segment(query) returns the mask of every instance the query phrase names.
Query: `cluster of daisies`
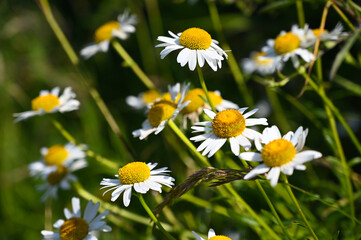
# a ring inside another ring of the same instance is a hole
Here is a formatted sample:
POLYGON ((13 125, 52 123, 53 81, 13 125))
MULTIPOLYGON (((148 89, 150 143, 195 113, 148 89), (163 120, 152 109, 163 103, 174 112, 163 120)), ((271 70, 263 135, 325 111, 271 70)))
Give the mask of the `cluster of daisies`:
MULTIPOLYGON (((244 176, 246 180, 264 174, 272 186, 276 186, 281 172, 291 176, 294 170, 306 170, 305 162, 322 157, 321 153, 311 150, 303 151, 308 131, 301 126, 294 132, 289 132, 282 136, 277 126, 267 127, 261 132, 256 128, 269 125, 266 118, 253 118, 258 109, 248 110, 247 106, 242 108, 230 101, 223 99, 219 91, 205 91, 200 88, 190 89, 190 84, 178 84, 168 86, 168 92, 163 93, 156 90, 151 90, 126 98, 126 102, 133 108, 143 110, 146 116, 141 128, 133 131, 133 136, 140 139, 145 139, 152 133, 159 134, 169 122, 181 115, 181 125, 185 130, 189 121, 192 125, 192 133, 201 133, 189 140, 202 143, 196 149, 211 158, 228 141, 233 154, 242 159, 261 163, 244 176), (253 143, 258 152, 250 152, 253 143)), ((284 62, 291 58, 295 67, 299 66, 298 55, 306 62, 313 60, 313 54, 307 49, 312 47, 319 36, 321 41, 338 39, 342 32, 342 26, 338 25, 332 32, 311 30, 306 26, 302 29, 294 26, 290 32, 283 32, 274 40, 269 40, 261 52, 251 54, 253 58, 242 62, 247 73, 257 71, 262 74, 269 74, 282 68, 284 62)), ((42 159, 29 165, 30 175, 41 179, 44 183, 37 188, 45 193, 41 199, 56 198, 58 189, 69 189, 72 182, 78 180, 72 172, 87 167, 85 145, 62 144, 41 148, 42 159)), ((177 34, 169 31, 171 37, 159 36, 158 41, 162 42, 155 47, 165 47, 160 53, 162 59, 172 52, 178 50, 177 62, 182 66, 187 65, 192 72, 196 67, 203 68, 206 62, 213 71, 222 67, 222 61, 227 59, 227 54, 205 30, 193 27, 177 34)), ((111 191, 111 201, 116 201, 123 193, 123 205, 129 207, 133 189, 136 194, 144 194, 151 190, 162 192, 162 185, 172 188, 175 179, 167 175, 171 171, 166 167, 156 169, 157 163, 131 162, 120 168, 114 178, 104 178, 100 183, 105 194, 111 191)), ((79 199, 74 197, 72 201, 73 212, 67 209, 63 210, 67 220, 60 219, 54 225, 58 232, 45 230, 41 232, 45 239, 97 239, 91 232, 95 230, 108 232, 112 230, 103 220, 109 212, 105 211, 97 215, 100 204, 89 201, 82 218, 79 199)), ((65 88, 63 94, 59 96, 60 88, 56 87, 50 91, 43 91, 31 102, 32 110, 14 114, 16 122, 38 115, 77 110, 80 104, 75 98, 75 94, 70 87, 65 88)), ((94 35, 94 42, 82 49, 80 53, 86 60, 98 52, 107 52, 112 38, 126 39, 135 29, 136 17, 126 12, 118 16, 118 21, 110 21, 98 28, 94 35)), ((208 233, 208 239, 231 239, 225 236, 215 234, 211 228, 208 233)), ((193 232, 197 240, 204 240, 197 233, 193 232)))
POLYGON ((339 22, 332 31, 317 29, 310 29, 307 23, 302 29, 296 25, 292 26, 290 31, 281 31, 279 35, 274 39, 267 39, 266 46, 262 47, 260 51, 251 52, 250 58, 243 59, 241 63, 243 68, 244 72, 251 74, 252 73, 258 73, 262 75, 268 75, 273 73, 276 71, 281 71, 287 61, 291 60, 294 68, 298 68, 300 65, 299 57, 303 61, 307 63, 313 60, 314 57, 313 52, 317 38, 320 42, 335 41, 346 35, 343 31, 343 27, 339 22))

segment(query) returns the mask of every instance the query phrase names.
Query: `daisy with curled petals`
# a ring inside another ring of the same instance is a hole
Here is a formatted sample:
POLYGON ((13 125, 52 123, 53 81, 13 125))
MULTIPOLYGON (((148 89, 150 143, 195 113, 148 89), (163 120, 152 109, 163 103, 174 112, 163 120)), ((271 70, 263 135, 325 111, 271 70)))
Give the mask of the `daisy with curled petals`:
MULTIPOLYGON (((208 233, 208 237, 207 240, 230 240, 232 239, 228 237, 223 235, 216 235, 214 230, 211 228, 210 228, 208 233)), ((205 239, 199 236, 196 232, 192 231, 193 234, 196 238, 196 240, 205 240, 205 239)))
POLYGON ((167 176, 167 173, 171 171, 165 167, 158 169, 154 169, 157 165, 157 163, 132 162, 131 162, 127 164, 118 170, 118 174, 116 175, 117 179, 109 179, 104 177, 100 184, 104 186, 100 189, 109 188, 103 195, 109 191, 113 191, 111 195, 111 201, 115 201, 124 191, 123 198, 123 202, 125 207, 129 206, 131 200, 132 188, 137 192, 143 194, 147 193, 150 189, 155 191, 162 192, 161 188, 163 184, 171 188, 174 184, 174 178, 167 176))
POLYGON ((87 167, 87 161, 84 159, 76 159, 72 161, 69 161, 63 165, 57 165, 55 169, 46 173, 42 175, 42 177, 45 183, 37 187, 37 190, 41 191, 45 191, 41 199, 44 201, 49 198, 57 198, 58 188, 62 189, 67 190, 71 187, 70 183, 76 181, 77 177, 72 173, 80 169, 87 167))
POLYGON ((75 99, 76 95, 72 90, 70 86, 64 89, 63 94, 59 96, 60 91, 60 87, 55 87, 50 91, 46 90, 42 90, 39 95, 39 96, 32 100, 31 105, 33 110, 20 113, 14 113, 13 116, 17 118, 13 121, 15 123, 34 116, 39 115, 43 115, 47 113, 53 113, 58 112, 62 113, 79 109, 80 102, 75 99))
MULTIPOLYGON (((277 65, 274 57, 270 57, 264 56, 268 53, 264 52, 252 52, 250 58, 243 59, 241 63, 244 72, 248 74, 252 74, 253 72, 257 72, 262 75, 268 75, 274 73, 276 70, 277 65)), ((280 72, 283 66, 282 62, 279 62, 279 65, 277 69, 280 72)))
POLYGON ((291 131, 282 137, 279 130, 276 126, 264 129, 261 137, 255 140, 255 146, 260 153, 248 152, 244 152, 239 155, 240 158, 248 161, 263 162, 252 170, 243 178, 247 180, 261 174, 267 173, 267 179, 270 180, 272 186, 276 186, 281 172, 287 175, 292 175, 294 170, 306 170, 304 163, 323 156, 320 152, 312 150, 300 151, 303 149, 308 132, 308 129, 304 130, 300 126, 295 133, 291 132, 291 131))
POLYGON ((217 71, 217 67, 221 68, 223 59, 228 57, 224 50, 219 47, 217 41, 212 39, 209 33, 202 29, 193 27, 188 29, 181 33, 175 34, 169 30, 168 32, 172 37, 167 37, 161 36, 156 39, 162 43, 155 46, 158 47, 165 47, 160 53, 162 60, 171 52, 180 49, 180 51, 177 57, 177 61, 183 68, 188 62, 189 69, 193 71, 196 67, 198 62, 199 67, 203 67, 205 62, 215 71, 217 71))
POLYGON ((79 198, 73 197, 72 200, 72 207, 73 212, 66 208, 64 210, 64 214, 67 220, 60 219, 55 222, 53 226, 58 230, 57 232, 46 230, 40 231, 44 238, 42 240, 97 240, 98 238, 94 235, 95 231, 111 232, 112 228, 106 224, 103 220, 110 212, 107 210, 97 215, 100 204, 99 202, 94 204, 90 199, 85 209, 83 217, 81 215, 81 211, 80 202, 79 198))
MULTIPOLYGON (((211 108, 204 100, 206 96, 202 88, 196 88, 187 92, 184 98, 183 102, 191 101, 181 112, 183 116, 182 121, 185 129, 187 124, 187 119, 190 119, 191 123, 199 122, 199 116, 203 111, 204 108, 211 109, 211 108)), ((223 99, 219 91, 209 91, 208 93, 211 101, 217 111, 220 111, 231 108, 238 109, 238 105, 230 101, 223 99)))
POLYGON ((175 119, 181 110, 189 104, 189 101, 183 102, 184 97, 189 88, 189 84, 183 84, 182 89, 179 83, 175 84, 177 85, 172 86, 168 86, 170 98, 169 100, 167 97, 162 97, 160 100, 153 103, 147 114, 147 119, 142 123, 142 128, 134 131, 132 133, 134 137, 139 137, 140 141, 145 138, 153 132, 157 134, 162 131, 169 120, 175 119))
POLYGON ((151 106, 155 101, 159 100, 161 96, 158 91, 154 90, 148 90, 144 92, 142 92, 136 96, 130 96, 126 97, 126 103, 131 107, 138 110, 143 109, 145 109, 151 106))
POLYGON ((310 62, 313 58, 313 53, 306 49, 301 46, 301 40, 299 36, 294 33, 282 31, 275 39, 269 39, 266 46, 262 48, 262 52, 266 53, 265 57, 273 57, 276 62, 276 69, 281 69, 283 62, 287 62, 291 58, 294 67, 297 68, 299 67, 300 63, 298 59, 298 56, 302 58, 306 62, 310 62))
POLYGON ((109 47, 110 41, 113 37, 120 38, 118 39, 124 40, 128 38, 128 36, 136 30, 134 26, 137 22, 136 15, 129 15, 129 13, 126 9, 123 14, 118 15, 117 21, 110 21, 104 24, 97 29, 94 34, 94 42, 85 47, 80 51, 80 55, 85 59, 89 58, 98 52, 107 52, 109 47))
POLYGON ((248 118, 252 115, 259 109, 255 109, 245 114, 247 107, 236 110, 237 109, 229 109, 216 113, 205 108, 204 111, 213 121, 208 121, 196 123, 191 127, 194 131, 192 132, 208 132, 201 135, 190 138, 190 140, 197 142, 202 141, 204 142, 197 148, 197 151, 203 151, 202 155, 208 155, 209 158, 214 155, 224 144, 228 140, 229 140, 232 152, 238 156, 240 152, 240 145, 247 151, 251 146, 249 139, 253 140, 261 135, 261 133, 246 127, 258 125, 268 125, 266 118, 248 118))
POLYGON ((37 176, 46 175, 51 172, 56 170, 58 165, 69 167, 72 162, 77 159, 82 159, 86 157, 85 152, 79 148, 79 147, 72 143, 68 143, 65 145, 59 145, 61 144, 54 145, 48 148, 45 147, 41 148, 41 154, 44 158, 40 160, 29 164, 29 172, 30 176, 37 176))

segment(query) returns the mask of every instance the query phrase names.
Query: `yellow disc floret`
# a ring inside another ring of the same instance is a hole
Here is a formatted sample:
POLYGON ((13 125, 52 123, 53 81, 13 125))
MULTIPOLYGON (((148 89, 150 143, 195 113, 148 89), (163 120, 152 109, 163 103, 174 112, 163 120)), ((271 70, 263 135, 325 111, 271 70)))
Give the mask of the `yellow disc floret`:
POLYGON ((156 99, 160 98, 160 94, 157 91, 153 90, 147 90, 149 91, 145 91, 142 95, 143 102, 147 104, 153 103, 156 99))
POLYGON ((198 111, 198 109, 203 107, 205 102, 204 101, 200 96, 203 96, 205 99, 205 95, 203 90, 199 88, 196 88, 189 91, 188 92, 185 96, 183 102, 185 102, 190 101, 190 102, 182 111, 183 114, 187 114, 198 111))
POLYGON ((214 106, 220 105, 222 103, 223 99, 221 96, 216 93, 212 91, 209 91, 208 93, 211 101, 214 106))
POLYGON ((66 176, 67 172, 67 168, 61 165, 59 165, 56 171, 50 173, 47 178, 48 183, 52 185, 58 185, 61 181, 66 176))
POLYGON ((298 36, 290 32, 287 33, 282 35, 279 35, 275 40, 274 44, 274 48, 275 52, 279 55, 282 55, 291 52, 299 47, 301 42, 298 36))
POLYGON ((148 112, 147 118, 151 126, 156 127, 158 127, 161 122, 165 120, 170 119, 174 112, 177 106, 174 102, 165 100, 161 100, 153 104, 151 108, 148 112))
POLYGON ((179 38, 180 44, 187 48, 194 50, 203 50, 207 49, 211 46, 212 40, 212 39, 209 33, 202 29, 198 28, 189 28, 182 33, 179 38))
POLYGON ((83 219, 78 217, 74 217, 65 221, 61 226, 59 231, 60 237, 61 240, 81 240, 85 238, 88 234, 88 230, 89 228, 88 223, 83 219))
POLYGON ((324 29, 321 31, 321 29, 314 29, 312 30, 313 34, 317 37, 320 37, 326 32, 328 31, 324 29))
POLYGON ((143 182, 148 179, 149 179, 150 175, 150 169, 148 165, 146 163, 142 162, 132 162, 127 164, 123 167, 119 169, 118 173, 120 182, 123 184, 131 184, 143 182))
POLYGON ((295 156, 296 152, 295 148, 291 142, 285 139, 277 139, 270 142, 263 147, 261 154, 263 161, 267 166, 272 167, 279 167, 291 161, 295 156))
POLYGON ((262 52, 256 52, 258 53, 254 54, 253 59, 256 64, 261 65, 268 65, 272 64, 273 60, 272 58, 263 57, 268 53, 262 52))
POLYGON ((96 43, 99 43, 106 40, 110 40, 112 37, 112 31, 114 30, 118 30, 122 27, 121 26, 117 21, 109 21, 101 26, 96 30, 94 35, 94 39, 96 43))
POLYGON ((232 240, 232 239, 226 236, 222 235, 219 235, 209 238, 209 240, 232 240))
POLYGON ((44 157, 44 160, 47 165, 60 165, 65 161, 68 156, 68 152, 64 146, 62 145, 55 145, 49 148, 47 153, 44 157))
POLYGON ((226 138, 235 137, 239 135, 244 131, 245 127, 245 119, 243 115, 237 110, 233 109, 228 109, 217 113, 212 122, 212 126, 214 134, 219 137, 224 138, 226 138))
POLYGON ((45 112, 49 112, 55 108, 56 107, 60 105, 60 102, 58 97, 52 94, 49 94, 45 95, 39 96, 32 100, 31 105, 32 103, 32 110, 37 111, 41 109, 45 111, 45 112))

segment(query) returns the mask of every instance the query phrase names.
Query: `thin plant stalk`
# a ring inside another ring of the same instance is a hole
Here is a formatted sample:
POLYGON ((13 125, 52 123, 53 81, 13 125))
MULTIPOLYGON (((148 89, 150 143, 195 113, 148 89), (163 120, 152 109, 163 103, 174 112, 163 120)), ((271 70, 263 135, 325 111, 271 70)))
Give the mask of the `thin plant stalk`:
MULTIPOLYGON (((112 130, 121 141, 124 146, 133 159, 136 155, 121 132, 113 116, 102 99, 98 91, 87 82, 78 68, 77 69, 80 77, 79 78, 82 84, 84 84, 89 91, 90 94, 108 123, 112 130)), ((68 56, 71 62, 75 67, 78 67, 80 62, 78 57, 56 21, 51 10, 48 0, 38 0, 41 9, 45 17, 54 33, 58 39, 61 45, 68 56)))
POLYGON ((52 119, 52 122, 55 127, 61 134, 66 140, 76 145, 85 152, 88 156, 93 158, 98 162, 107 167, 111 169, 119 169, 119 165, 116 163, 97 154, 92 151, 85 148, 84 147, 83 145, 79 144, 73 136, 64 128, 60 122, 54 119, 52 119))
MULTIPOLYGON (((252 107, 254 104, 252 97, 249 90, 248 90, 241 70, 238 63, 235 58, 231 50, 227 52, 228 58, 228 62, 230 70, 233 76, 241 94, 247 106, 252 107)), ((216 2, 212 0, 206 0, 209 9, 210 17, 218 39, 219 39, 221 46, 224 49, 231 49, 223 33, 223 30, 221 21, 216 4, 216 2)))
POLYGON ((153 83, 149 78, 141 69, 138 65, 133 59, 127 52, 119 42, 114 39, 111 40, 112 45, 117 52, 123 59, 127 64, 133 71, 147 88, 152 90, 156 89, 155 85, 153 83))
POLYGON ((47 198, 45 202, 45 206, 44 217, 45 221, 44 222, 44 229, 47 230, 52 230, 52 198, 47 198))
POLYGON ((305 20, 303 4, 303 0, 296 0, 297 13, 299 26, 301 28, 303 28, 305 24, 305 20))
POLYGON ((214 110, 215 114, 217 112, 209 96, 209 94, 204 80, 203 73, 201 67, 200 68, 197 64, 197 69, 200 82, 202 88, 205 93, 207 101, 210 106, 213 112, 214 110))
POLYGON ((162 233, 168 238, 166 239, 173 240, 177 240, 167 232, 163 227, 159 221, 153 213, 152 211, 147 204, 144 199, 142 194, 137 194, 139 200, 141 204, 150 217, 157 226, 162 233))
POLYGON ((318 239, 317 235, 316 235, 307 219, 302 210, 293 192, 292 191, 291 187, 289 186, 287 177, 284 174, 284 177, 283 177, 286 184, 285 187, 288 193, 292 200, 292 201, 296 207, 304 222, 311 235, 312 235, 315 240, 319 240, 318 239))

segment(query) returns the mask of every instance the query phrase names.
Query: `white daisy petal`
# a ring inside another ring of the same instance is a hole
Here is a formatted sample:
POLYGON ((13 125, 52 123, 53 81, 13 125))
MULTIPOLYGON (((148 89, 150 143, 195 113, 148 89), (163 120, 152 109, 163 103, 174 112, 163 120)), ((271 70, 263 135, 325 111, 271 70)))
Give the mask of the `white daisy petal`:
POLYGON ((239 158, 240 158, 247 161, 252 161, 259 162, 263 161, 260 153, 248 152, 244 152, 239 154, 239 158))
POLYGON ((275 187, 277 184, 279 178, 280 172, 280 168, 278 167, 272 167, 268 173, 267 178, 269 180, 271 180, 271 182, 270 182, 273 187, 275 187))
POLYGON ((250 179, 258 175, 263 174, 269 171, 270 167, 269 167, 265 164, 261 164, 259 165, 253 169, 247 174, 244 177, 245 181, 246 180, 250 179))

